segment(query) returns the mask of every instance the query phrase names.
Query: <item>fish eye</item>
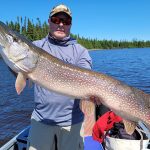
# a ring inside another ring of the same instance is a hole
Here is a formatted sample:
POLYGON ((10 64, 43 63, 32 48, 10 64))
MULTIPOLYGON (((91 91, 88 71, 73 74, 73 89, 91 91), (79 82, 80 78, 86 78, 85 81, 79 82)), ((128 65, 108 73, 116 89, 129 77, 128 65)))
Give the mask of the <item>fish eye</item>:
POLYGON ((14 42, 18 42, 18 39, 15 37, 13 37, 13 40, 14 42))
POLYGON ((17 38, 16 34, 18 33, 16 31, 12 31, 12 29, 9 33, 10 37, 12 38, 13 42, 18 42, 21 41, 17 38))

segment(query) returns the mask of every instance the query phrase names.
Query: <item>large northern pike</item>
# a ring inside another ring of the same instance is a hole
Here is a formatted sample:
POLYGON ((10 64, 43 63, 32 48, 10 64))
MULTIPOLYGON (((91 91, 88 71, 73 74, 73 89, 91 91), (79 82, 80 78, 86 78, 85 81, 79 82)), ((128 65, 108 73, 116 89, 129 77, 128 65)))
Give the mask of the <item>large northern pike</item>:
POLYGON ((8 66, 14 71, 18 74, 16 81, 16 89, 19 94, 25 86, 26 78, 30 79, 37 84, 45 88, 59 93, 78 98, 86 98, 92 95, 99 97, 102 103, 108 107, 118 115, 125 119, 125 127, 128 133, 132 133, 133 132, 138 121, 143 121, 150 129, 150 111, 149 107, 150 101, 150 96, 142 91, 135 88, 129 86, 113 78, 106 75, 89 70, 77 67, 73 65, 64 62, 54 57, 43 50, 37 47, 31 42, 21 35, 10 30, 4 23, 0 22, 0 53, 8 66))

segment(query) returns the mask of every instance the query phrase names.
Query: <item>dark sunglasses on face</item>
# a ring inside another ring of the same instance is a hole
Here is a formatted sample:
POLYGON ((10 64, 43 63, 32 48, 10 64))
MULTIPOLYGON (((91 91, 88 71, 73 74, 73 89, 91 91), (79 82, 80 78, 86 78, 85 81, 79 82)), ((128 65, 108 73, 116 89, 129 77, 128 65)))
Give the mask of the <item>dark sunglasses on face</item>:
POLYGON ((62 21, 63 25, 69 25, 73 22, 72 21, 70 18, 64 19, 66 18, 53 17, 55 16, 51 17, 51 22, 53 22, 55 24, 60 24, 62 21))

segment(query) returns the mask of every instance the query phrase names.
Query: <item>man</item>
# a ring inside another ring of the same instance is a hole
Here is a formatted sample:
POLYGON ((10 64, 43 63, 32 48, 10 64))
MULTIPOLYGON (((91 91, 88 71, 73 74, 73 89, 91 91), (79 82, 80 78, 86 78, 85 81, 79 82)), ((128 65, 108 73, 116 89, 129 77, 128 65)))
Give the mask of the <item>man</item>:
MULTIPOLYGON (((83 142, 82 137, 80 133, 81 126, 84 118, 83 112, 81 111, 79 106, 80 100, 75 100, 69 97, 52 92, 46 90, 38 85, 35 85, 34 93, 35 99, 35 107, 31 119, 31 127, 29 135, 28 144, 28 150, 55 150, 57 146, 57 150, 83 150, 83 142)), ((79 44, 78 44, 76 40, 70 37, 70 31, 72 23, 72 17, 70 9, 66 6, 61 4, 53 8, 50 13, 48 21, 50 30, 49 34, 41 40, 36 41, 32 42, 37 46, 41 48, 54 56, 68 63, 76 65, 80 67, 91 69, 91 59, 89 55, 87 50, 79 44)))

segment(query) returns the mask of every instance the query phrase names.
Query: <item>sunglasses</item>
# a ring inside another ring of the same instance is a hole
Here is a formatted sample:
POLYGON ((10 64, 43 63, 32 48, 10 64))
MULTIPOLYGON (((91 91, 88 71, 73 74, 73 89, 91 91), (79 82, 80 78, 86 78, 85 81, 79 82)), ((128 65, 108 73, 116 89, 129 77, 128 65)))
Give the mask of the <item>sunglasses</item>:
POLYGON ((73 21, 69 18, 65 19, 65 18, 54 17, 51 17, 51 22, 55 24, 60 24, 62 21, 63 25, 70 25, 72 22, 73 21))

